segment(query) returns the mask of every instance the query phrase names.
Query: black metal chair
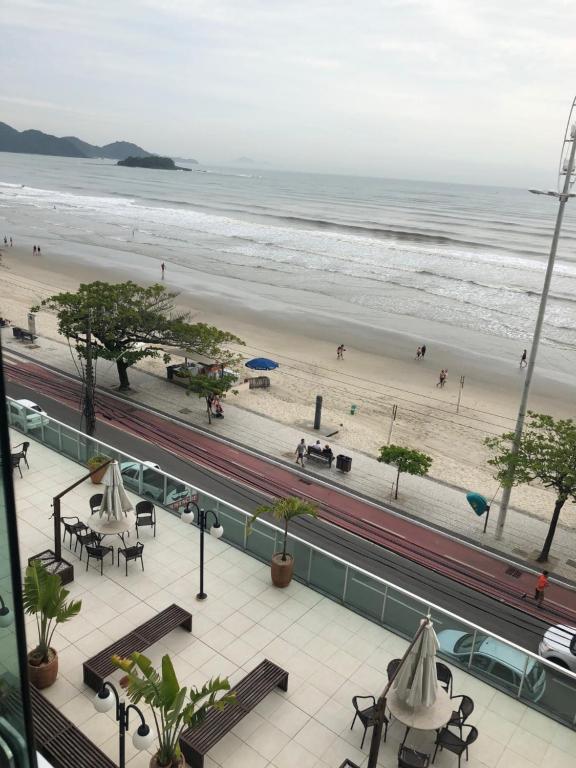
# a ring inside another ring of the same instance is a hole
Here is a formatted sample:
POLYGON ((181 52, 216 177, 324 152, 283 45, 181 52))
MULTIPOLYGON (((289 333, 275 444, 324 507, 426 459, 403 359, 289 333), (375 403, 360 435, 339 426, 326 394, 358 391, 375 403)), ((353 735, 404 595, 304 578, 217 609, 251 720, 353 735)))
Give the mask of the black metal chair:
POLYGON ((394 678, 399 666, 400 666, 402 659, 394 659, 388 663, 387 668, 387 675, 389 683, 394 678))
POLYGON ((137 537, 139 538, 139 527, 152 527, 154 538, 156 535, 156 518, 154 505, 151 501, 145 500, 137 503, 135 508, 137 537))
POLYGON ((30 442, 24 442, 15 446, 14 445, 14 449, 21 448, 21 451, 15 452, 11 455, 15 458, 17 457, 20 459, 24 460, 27 468, 29 469, 29 465, 27 459, 27 452, 30 446, 30 442))
POLYGON ((114 550, 112 546, 94 545, 86 544, 87 560, 86 570, 88 570, 90 559, 94 559, 101 562, 101 575, 103 575, 103 560, 110 552, 112 555, 112 565, 114 561, 114 550))
POLYGON ((91 510, 91 515, 95 514, 99 510, 102 503, 103 498, 103 494, 99 493, 91 496, 89 501, 89 505, 91 510))
POLYGON ((126 577, 127 575, 128 561, 140 559, 143 572, 144 570, 143 559, 142 557, 144 546, 142 542, 137 542, 133 547, 118 548, 118 558, 117 565, 119 566, 120 555, 122 554, 125 560, 126 577))
POLYGON ((442 688, 452 697, 452 692, 453 678, 452 673, 449 667, 442 663, 437 661, 436 664, 437 678, 442 688))
POLYGON ((398 768, 428 768, 430 761, 430 755, 428 754, 417 751, 409 747, 403 745, 399 748, 398 755, 398 768))
POLYGON ((461 701, 457 710, 453 711, 451 718, 446 727, 453 726, 458 728, 462 737, 462 727, 474 710, 474 701, 469 697, 465 695, 457 695, 450 698, 453 699, 460 699, 461 701))
POLYGON ((72 549, 72 537, 77 535, 78 533, 82 533, 88 530, 86 524, 82 523, 77 516, 68 516, 64 517, 61 517, 61 524, 64 528, 64 532, 62 541, 65 542, 65 537, 68 533, 70 537, 70 549, 72 549))
MULTIPOLYGON (((360 720, 364 727, 364 731, 361 746, 362 750, 366 734, 367 728, 375 725, 376 721, 376 699, 372 696, 355 696, 351 699, 355 710, 355 714, 351 726, 351 731, 357 718, 360 720), (361 709, 360 700, 368 700, 372 701, 372 705, 361 709)), ((387 733, 387 729, 389 721, 387 717, 383 715, 384 735, 384 741, 386 741, 387 733)))
POLYGON ((83 531, 76 533, 76 543, 74 549, 75 553, 79 542, 81 548, 80 549, 79 559, 82 560, 82 552, 84 547, 88 545, 98 545, 100 542, 99 536, 94 532, 88 529, 86 532, 83 531))
POLYGON ((23 477, 20 465, 21 457, 19 454, 11 454, 11 463, 12 471, 17 467, 21 478, 23 477))
POLYGON ((438 749, 446 749, 458 756, 458 768, 460 768, 462 754, 465 753, 467 761, 469 756, 468 752, 468 748, 478 737, 478 732, 477 728, 471 725, 463 725, 460 729, 469 729, 466 738, 458 735, 449 730, 448 727, 443 728, 437 735, 435 751, 431 761, 434 762, 438 749))

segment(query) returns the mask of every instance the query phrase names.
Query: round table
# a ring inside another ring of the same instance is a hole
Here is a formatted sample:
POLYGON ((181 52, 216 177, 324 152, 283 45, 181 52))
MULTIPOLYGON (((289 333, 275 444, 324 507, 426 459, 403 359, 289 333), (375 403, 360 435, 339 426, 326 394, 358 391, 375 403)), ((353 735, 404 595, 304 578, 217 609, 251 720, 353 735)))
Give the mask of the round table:
POLYGON ((119 535, 124 543, 123 535, 134 528, 136 523, 136 516, 133 511, 129 511, 125 516, 123 515, 120 519, 112 518, 110 520, 106 514, 101 517, 97 511, 84 521, 90 530, 102 537, 110 535, 119 535))
POLYGON ((389 710, 394 717, 406 726, 406 732, 402 744, 403 745, 410 729, 425 730, 436 730, 447 724, 451 717, 454 710, 454 703, 446 691, 439 687, 434 704, 427 707, 421 706, 411 707, 398 699, 395 691, 389 693, 386 703, 389 710))

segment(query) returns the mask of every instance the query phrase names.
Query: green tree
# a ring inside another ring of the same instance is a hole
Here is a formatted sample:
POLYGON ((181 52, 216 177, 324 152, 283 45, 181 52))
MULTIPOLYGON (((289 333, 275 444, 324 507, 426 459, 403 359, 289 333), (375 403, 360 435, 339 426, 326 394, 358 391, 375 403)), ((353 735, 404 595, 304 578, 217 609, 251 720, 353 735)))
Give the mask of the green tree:
POLYGON ((395 486, 395 499, 398 499, 398 489, 400 474, 405 473, 413 475, 422 476, 426 475, 432 463, 433 458, 421 452, 392 444, 387 446, 382 446, 377 461, 396 467, 397 471, 395 486))
POLYGON ((513 456, 512 449, 513 433, 506 433, 499 437, 486 438, 485 444, 497 454, 487 462, 496 468, 496 478, 506 487, 538 481, 546 488, 554 488, 556 499, 548 532, 537 562, 547 562, 562 508, 569 499, 576 502, 576 424, 572 419, 556 420, 551 416, 528 411, 529 422, 523 433, 517 455, 513 456))
POLYGON ((91 320, 92 356, 115 362, 117 368, 121 390, 129 389, 128 369, 142 359, 163 357, 166 363, 170 358, 156 345, 175 345, 226 363, 235 356, 223 347, 228 343, 244 344, 234 335, 203 323, 190 323, 190 313, 175 311, 176 294, 169 292, 164 286, 157 284, 147 287, 139 286, 131 281, 114 284, 98 281, 89 284, 81 284, 78 291, 56 294, 44 300, 31 310, 49 309, 57 314, 59 332, 69 340, 73 341, 80 356, 86 357, 87 318, 91 320))
MULTIPOLYGON (((206 403, 206 409, 209 423, 212 424, 211 398, 215 396, 221 397, 231 390, 237 379, 235 375, 226 373, 215 376, 210 376, 203 374, 194 375, 193 373, 180 372, 179 376, 186 376, 189 380, 186 394, 196 393, 199 398, 204 398, 206 403)), ((233 394, 237 394, 237 390, 232 390, 233 394)))

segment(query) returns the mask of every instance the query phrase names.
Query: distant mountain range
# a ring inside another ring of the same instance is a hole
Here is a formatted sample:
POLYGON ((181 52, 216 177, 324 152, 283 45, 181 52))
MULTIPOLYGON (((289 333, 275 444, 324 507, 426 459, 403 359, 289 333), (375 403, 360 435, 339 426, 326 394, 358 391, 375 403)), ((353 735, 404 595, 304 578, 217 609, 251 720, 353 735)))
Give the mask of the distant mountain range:
POLYGON ((130 156, 140 158, 149 157, 153 154, 130 142, 120 141, 113 142, 101 147, 90 144, 76 137, 67 136, 62 138, 47 134, 37 130, 26 130, 21 132, 4 123, 0 122, 0 151, 9 152, 81 158, 102 158, 118 160, 122 160, 130 156))

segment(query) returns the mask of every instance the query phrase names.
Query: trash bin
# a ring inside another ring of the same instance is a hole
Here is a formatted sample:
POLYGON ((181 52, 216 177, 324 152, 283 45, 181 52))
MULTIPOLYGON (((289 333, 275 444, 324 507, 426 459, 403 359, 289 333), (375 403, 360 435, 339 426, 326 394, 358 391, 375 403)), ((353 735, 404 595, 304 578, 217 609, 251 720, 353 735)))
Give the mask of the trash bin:
POLYGON ((336 461, 336 467, 343 472, 347 472, 351 471, 352 457, 341 454, 338 454, 336 461))
POLYGON ((350 415, 355 415, 355 414, 357 410, 357 406, 356 404, 352 404, 350 408, 350 415))

